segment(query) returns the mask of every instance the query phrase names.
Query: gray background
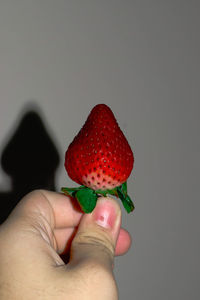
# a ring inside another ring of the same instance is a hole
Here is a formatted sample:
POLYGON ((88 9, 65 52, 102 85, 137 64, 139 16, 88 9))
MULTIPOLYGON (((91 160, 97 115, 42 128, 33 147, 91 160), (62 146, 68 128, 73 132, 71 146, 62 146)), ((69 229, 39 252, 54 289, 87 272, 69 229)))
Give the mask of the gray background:
MULTIPOLYGON (((83 123, 92 107, 98 103, 106 103, 111 107, 117 118, 134 151, 135 157, 135 167, 128 183, 130 195, 135 198, 136 211, 128 216, 123 210, 123 226, 129 230, 133 239, 133 245, 127 256, 116 258, 115 271, 121 299, 153 300, 184 299, 198 299, 200 272, 199 255, 200 249, 199 232, 199 217, 200 211, 199 198, 200 148, 199 133, 200 125, 199 116, 200 104, 199 95, 200 67, 199 63, 200 43, 199 31, 200 27, 200 1, 113 1, 105 0, 97 1, 31 0, 5 1, 0 0, 0 152, 25 111, 33 106, 40 113, 51 136, 59 151, 61 162, 56 174, 56 187, 72 184, 65 174, 63 166, 64 153, 68 145, 83 123)), ((0 191, 10 190, 10 178, 0 169, 0 191)))

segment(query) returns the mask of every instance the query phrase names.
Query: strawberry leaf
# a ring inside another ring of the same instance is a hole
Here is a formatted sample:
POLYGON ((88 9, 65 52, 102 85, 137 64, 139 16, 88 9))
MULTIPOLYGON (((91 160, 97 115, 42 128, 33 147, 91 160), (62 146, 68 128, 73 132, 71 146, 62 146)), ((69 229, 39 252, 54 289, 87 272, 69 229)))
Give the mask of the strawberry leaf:
POLYGON ((127 193, 127 182, 124 182, 123 184, 113 189, 101 190, 94 190, 82 185, 78 187, 74 188, 67 188, 65 187, 61 188, 62 192, 66 195, 77 199, 82 209, 85 213, 91 213, 95 207, 98 197, 101 195, 105 197, 108 195, 112 195, 117 197, 121 199, 123 205, 126 211, 129 213, 135 209, 134 205, 131 199, 127 193))
POLYGON ((124 182, 121 186, 123 194, 126 196, 127 194, 127 182, 124 182))
POLYGON ((127 194, 127 191, 125 186, 125 190, 124 192, 124 188, 122 185, 118 187, 117 188, 118 195, 121 200, 124 207, 127 212, 129 213, 135 209, 133 208, 135 208, 133 203, 131 199, 127 194))
POLYGON ((96 205, 97 199, 98 197, 94 190, 87 188, 86 188, 78 190, 75 194, 75 196, 79 203, 82 209, 85 213, 91 213, 95 207, 96 205))

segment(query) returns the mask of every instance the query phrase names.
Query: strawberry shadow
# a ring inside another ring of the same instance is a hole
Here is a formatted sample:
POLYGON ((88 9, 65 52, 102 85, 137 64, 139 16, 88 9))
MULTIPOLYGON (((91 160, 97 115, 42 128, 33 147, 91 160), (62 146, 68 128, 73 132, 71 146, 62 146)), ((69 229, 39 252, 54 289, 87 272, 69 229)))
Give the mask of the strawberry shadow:
POLYGON ((23 196, 35 189, 42 189, 55 190, 55 173, 60 160, 57 148, 54 143, 52 138, 48 132, 43 120, 38 110, 28 110, 22 117, 17 127, 4 147, 1 156, 1 164, 3 171, 11 178, 11 190, 6 192, 0 191, 0 224, 5 221, 8 216, 23 196))

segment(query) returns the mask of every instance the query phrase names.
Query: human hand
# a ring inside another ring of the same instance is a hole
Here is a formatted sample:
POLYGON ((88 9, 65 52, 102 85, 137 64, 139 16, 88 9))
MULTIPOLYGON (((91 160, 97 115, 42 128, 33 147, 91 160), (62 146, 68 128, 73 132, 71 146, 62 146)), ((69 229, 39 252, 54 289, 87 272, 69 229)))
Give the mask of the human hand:
POLYGON ((122 255, 129 249, 131 242, 130 235, 124 229, 120 229, 121 223, 121 211, 119 206, 115 200, 111 198, 99 198, 95 210, 90 214, 83 214, 73 208, 73 200, 61 194, 42 190, 38 190, 26 195, 19 203, 5 222, 0 227, 0 300, 19 300, 53 299, 62 300, 66 299, 70 300, 81 299, 110 300, 118 299, 118 295, 116 283, 113 274, 113 263, 114 255, 122 255), (65 264, 60 255, 69 245, 72 236, 74 236, 71 246, 69 263, 65 264))

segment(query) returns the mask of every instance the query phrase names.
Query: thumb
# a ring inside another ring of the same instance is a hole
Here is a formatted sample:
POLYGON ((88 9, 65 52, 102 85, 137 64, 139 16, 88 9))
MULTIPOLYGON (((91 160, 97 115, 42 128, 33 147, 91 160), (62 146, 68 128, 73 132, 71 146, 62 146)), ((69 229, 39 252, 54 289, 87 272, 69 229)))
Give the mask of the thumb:
POLYGON ((112 198, 104 197, 98 198, 97 204, 95 208, 91 214, 85 214, 82 218, 79 225, 78 230, 74 239, 72 243, 71 250, 71 256, 69 264, 70 267, 84 265, 88 266, 91 262, 93 266, 96 265, 107 269, 112 272, 115 249, 116 244, 121 224, 121 210, 119 204, 112 198))

